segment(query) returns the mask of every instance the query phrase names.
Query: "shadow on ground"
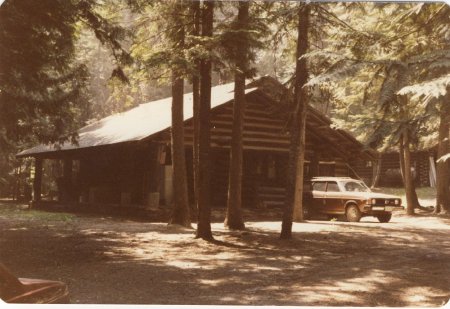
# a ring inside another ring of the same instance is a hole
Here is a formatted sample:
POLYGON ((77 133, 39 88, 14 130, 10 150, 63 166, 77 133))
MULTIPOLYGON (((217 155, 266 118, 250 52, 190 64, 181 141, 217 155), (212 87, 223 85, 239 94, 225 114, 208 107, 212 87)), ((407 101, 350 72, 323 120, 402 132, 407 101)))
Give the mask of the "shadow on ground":
POLYGON ((230 232, 223 229, 221 223, 213 224, 214 234, 219 243, 211 243, 194 239, 194 230, 158 223, 140 222, 97 216, 74 216, 64 222, 55 217, 39 219, 5 216, 0 213, 0 260, 7 265, 19 276, 61 280, 68 283, 73 303, 168 304, 286 305, 365 306, 440 306, 449 298, 450 274, 450 255, 449 222, 441 218, 431 218, 438 228, 430 229, 415 226, 415 218, 384 225, 368 222, 360 225, 341 222, 314 221, 294 225, 294 240, 284 241, 278 239, 279 222, 257 221, 247 223, 248 231, 230 232))

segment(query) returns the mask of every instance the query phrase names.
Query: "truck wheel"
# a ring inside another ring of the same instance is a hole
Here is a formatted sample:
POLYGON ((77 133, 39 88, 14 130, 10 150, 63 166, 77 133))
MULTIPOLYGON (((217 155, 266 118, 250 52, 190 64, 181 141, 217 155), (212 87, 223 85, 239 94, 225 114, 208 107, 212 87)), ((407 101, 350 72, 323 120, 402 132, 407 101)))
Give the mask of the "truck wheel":
POLYGON ((392 213, 382 213, 384 214, 380 214, 376 216, 380 223, 385 223, 389 222, 392 216, 392 213))
POLYGON ((361 213, 356 205, 349 205, 346 209, 346 218, 348 222, 359 222, 362 216, 361 213))

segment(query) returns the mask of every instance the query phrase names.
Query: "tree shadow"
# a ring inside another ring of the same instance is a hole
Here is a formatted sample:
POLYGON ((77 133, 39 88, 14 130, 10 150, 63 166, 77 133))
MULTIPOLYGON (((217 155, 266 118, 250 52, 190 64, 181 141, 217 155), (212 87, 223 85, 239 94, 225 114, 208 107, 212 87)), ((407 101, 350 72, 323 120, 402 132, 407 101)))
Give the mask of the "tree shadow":
POLYGON ((293 240, 279 240, 277 232, 254 226, 242 232, 214 231, 215 242, 195 240, 193 230, 170 226, 160 223, 145 223, 104 218, 81 217, 71 225, 55 222, 46 227, 37 222, 29 221, 27 229, 17 229, 15 223, 0 218, 0 259, 19 276, 61 280, 69 285, 72 301, 78 303, 250 305, 401 306, 438 306, 449 298, 450 274, 450 241, 447 230, 430 230, 425 233, 412 227, 392 226, 387 231, 376 225, 339 224, 344 229, 334 230, 327 229, 333 222, 321 222, 303 223, 301 231, 294 230, 293 240), (324 227, 315 232, 308 231, 309 226, 324 227))

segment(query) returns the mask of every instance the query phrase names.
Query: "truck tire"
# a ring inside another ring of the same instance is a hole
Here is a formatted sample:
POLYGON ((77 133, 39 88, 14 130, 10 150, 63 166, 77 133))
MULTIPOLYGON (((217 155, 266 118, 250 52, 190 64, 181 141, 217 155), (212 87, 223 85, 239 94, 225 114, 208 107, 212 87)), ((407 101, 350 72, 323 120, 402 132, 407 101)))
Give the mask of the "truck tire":
POLYGON ((353 205, 349 205, 346 209, 346 218, 348 222, 359 222, 362 216, 357 206, 352 204, 353 205))
POLYGON ((379 214, 376 216, 380 223, 385 223, 389 222, 392 216, 392 213, 382 213, 384 214, 379 214))

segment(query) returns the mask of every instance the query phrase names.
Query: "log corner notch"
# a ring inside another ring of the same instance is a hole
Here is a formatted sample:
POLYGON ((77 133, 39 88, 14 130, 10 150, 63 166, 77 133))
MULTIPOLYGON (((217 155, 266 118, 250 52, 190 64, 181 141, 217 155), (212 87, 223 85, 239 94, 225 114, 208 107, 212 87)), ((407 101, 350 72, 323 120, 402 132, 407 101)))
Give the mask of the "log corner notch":
POLYGON ((30 204, 30 208, 35 208, 41 201, 42 180, 43 164, 43 159, 38 157, 35 157, 34 175, 33 184, 33 198, 30 204))

